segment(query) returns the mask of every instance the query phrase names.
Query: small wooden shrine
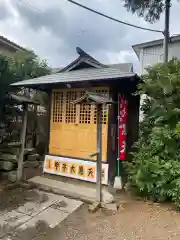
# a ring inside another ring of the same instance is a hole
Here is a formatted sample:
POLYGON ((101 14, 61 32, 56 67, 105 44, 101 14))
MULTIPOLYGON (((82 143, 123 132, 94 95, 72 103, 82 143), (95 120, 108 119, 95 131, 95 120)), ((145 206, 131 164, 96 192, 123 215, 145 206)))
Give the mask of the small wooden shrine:
POLYGON ((101 119, 102 129, 102 183, 107 184, 113 180, 117 173, 117 162, 126 159, 128 151, 131 149, 132 145, 138 136, 139 114, 139 96, 132 95, 135 92, 140 79, 133 71, 124 64, 114 65, 104 65, 86 53, 81 49, 77 47, 78 58, 57 73, 33 79, 23 81, 13 84, 15 86, 23 86, 47 92, 49 96, 49 107, 50 111, 49 122, 49 143, 47 155, 45 156, 44 169, 45 173, 60 175, 64 176, 92 182, 96 182, 96 157, 90 158, 90 155, 96 151, 97 140, 97 105, 82 102, 78 104, 71 103, 84 96, 86 92, 97 93, 115 103, 110 105, 102 104, 102 115, 101 119))

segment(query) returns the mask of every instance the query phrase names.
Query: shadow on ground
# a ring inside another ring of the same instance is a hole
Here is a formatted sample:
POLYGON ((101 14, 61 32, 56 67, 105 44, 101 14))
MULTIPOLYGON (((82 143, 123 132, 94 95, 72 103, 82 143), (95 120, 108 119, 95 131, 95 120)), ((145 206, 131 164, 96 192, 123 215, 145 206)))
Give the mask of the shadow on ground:
POLYGON ((36 239, 40 237, 42 237, 42 239, 46 236, 50 229, 48 225, 45 221, 38 221, 34 227, 30 227, 24 230, 17 229, 17 230, 7 236, 2 239, 5 240, 29 240, 36 239))
POLYGON ((27 191, 26 189, 18 188, 17 189, 7 190, 7 189, 3 191, 0 192, 0 214, 1 212, 6 210, 9 211, 17 209, 18 207, 23 205, 27 202, 35 202, 42 203, 48 201, 48 196, 45 194, 40 194, 36 191, 32 189, 32 190, 27 191))

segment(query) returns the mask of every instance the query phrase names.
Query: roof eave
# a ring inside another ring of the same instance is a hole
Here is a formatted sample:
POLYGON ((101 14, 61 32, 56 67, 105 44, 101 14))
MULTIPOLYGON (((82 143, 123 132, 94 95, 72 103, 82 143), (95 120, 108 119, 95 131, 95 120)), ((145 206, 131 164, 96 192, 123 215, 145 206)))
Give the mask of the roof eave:
POLYGON ((0 43, 1 41, 4 45, 5 44, 14 49, 23 51, 27 51, 28 50, 24 48, 15 43, 14 43, 7 39, 3 37, 0 38, 0 43))
POLYGON ((135 72, 134 74, 126 76, 111 78, 103 79, 105 78, 99 79, 86 80, 76 81, 58 82, 43 83, 37 84, 23 84, 21 85, 20 83, 17 85, 12 84, 11 86, 16 87, 21 87, 30 88, 42 91, 44 91, 50 88, 52 88, 57 85, 60 85, 64 87, 67 87, 67 84, 70 84, 71 86, 78 85, 82 86, 82 83, 87 84, 91 83, 92 84, 97 84, 101 83, 102 84, 106 84, 110 85, 115 82, 121 80, 130 78, 128 79, 132 82, 138 79, 139 78, 140 80, 140 78, 135 72))
POLYGON ((139 60, 140 56, 140 48, 136 48, 136 45, 133 45, 132 47, 135 53, 139 60))
MULTIPOLYGON (((134 51, 138 57, 139 58, 138 50, 139 51, 141 50, 139 49, 151 47, 158 46, 163 44, 163 39, 157 39, 159 40, 155 40, 151 41, 138 44, 132 45, 132 47, 134 51)), ((170 37, 170 42, 173 42, 180 41, 180 35, 176 36, 170 37)))

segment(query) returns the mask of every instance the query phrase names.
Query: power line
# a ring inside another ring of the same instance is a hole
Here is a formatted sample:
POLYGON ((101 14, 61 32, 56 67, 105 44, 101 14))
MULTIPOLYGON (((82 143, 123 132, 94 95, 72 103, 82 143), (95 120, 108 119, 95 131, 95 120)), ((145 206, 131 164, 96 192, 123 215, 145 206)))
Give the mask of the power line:
MULTIPOLYGON (((143 30, 154 32, 163 33, 163 31, 161 30, 159 30, 148 28, 143 27, 139 26, 126 22, 122 21, 107 15, 95 10, 90 8, 86 6, 76 2, 72 0, 66 0, 69 2, 78 6, 94 13, 99 15, 116 22, 132 27, 137 28, 143 30)), ((24 0, 19 0, 19 2, 23 2, 21 3, 25 4, 30 7, 37 11, 42 12, 42 10, 36 7, 24 0)))
POLYGON ((129 26, 143 30, 145 30, 153 32, 163 33, 163 31, 161 30, 157 30, 149 28, 142 27, 129 23, 122 21, 107 15, 93 9, 81 4, 76 2, 72 0, 66 0, 69 2, 76 5, 89 11, 104 17, 116 22, 129 26))

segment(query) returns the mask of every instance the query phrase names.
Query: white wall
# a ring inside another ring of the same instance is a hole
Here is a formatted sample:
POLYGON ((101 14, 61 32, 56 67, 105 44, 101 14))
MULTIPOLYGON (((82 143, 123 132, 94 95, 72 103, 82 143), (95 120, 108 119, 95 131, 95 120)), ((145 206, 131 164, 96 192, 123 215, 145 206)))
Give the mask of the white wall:
MULTIPOLYGON (((145 69, 146 67, 151 66, 155 64, 159 63, 163 61, 163 45, 159 45, 159 46, 150 47, 146 48, 140 50, 140 74, 144 74, 146 72, 145 69)), ((171 59, 174 57, 176 57, 180 59, 180 41, 172 43, 169 44, 169 59, 171 59)))
POLYGON ((0 54, 1 54, 8 57, 13 57, 13 56, 17 50, 9 47, 9 46, 2 43, 0 43, 0 54))

